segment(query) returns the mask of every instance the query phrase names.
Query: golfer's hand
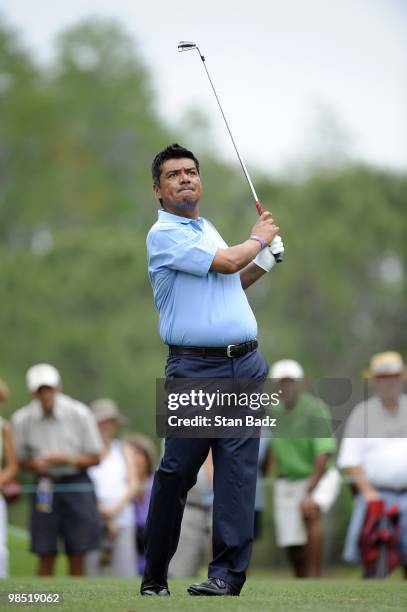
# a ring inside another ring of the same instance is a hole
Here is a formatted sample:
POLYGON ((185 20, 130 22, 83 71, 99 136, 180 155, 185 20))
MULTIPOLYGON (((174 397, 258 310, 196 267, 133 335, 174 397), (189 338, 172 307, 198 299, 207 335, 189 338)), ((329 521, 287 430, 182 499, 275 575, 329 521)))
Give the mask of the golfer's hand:
POLYGON ((282 253, 284 253, 284 244, 282 238, 277 234, 273 239, 271 243, 268 247, 261 250, 253 261, 257 266, 268 272, 273 268, 276 263, 275 255, 282 253))
POLYGON ((283 254, 285 251, 284 244, 282 239, 280 235, 276 235, 273 239, 269 247, 270 252, 274 255, 283 254))
POLYGON ((278 233, 280 229, 274 222, 271 211, 266 211, 260 216, 258 220, 253 227, 251 231, 251 235, 258 236, 268 245, 270 245, 274 238, 278 233))
POLYGON ((309 519, 317 518, 320 512, 319 505, 315 502, 310 494, 306 494, 302 500, 300 504, 300 508, 304 518, 309 519))

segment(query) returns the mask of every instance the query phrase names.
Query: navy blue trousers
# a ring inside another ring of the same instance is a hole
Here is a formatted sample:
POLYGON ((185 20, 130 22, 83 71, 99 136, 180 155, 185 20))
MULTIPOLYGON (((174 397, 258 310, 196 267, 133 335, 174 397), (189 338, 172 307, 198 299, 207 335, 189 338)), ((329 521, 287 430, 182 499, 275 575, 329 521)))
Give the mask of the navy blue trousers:
MULTIPOLYGON (((146 563, 143 581, 166 585, 168 565, 177 548, 184 508, 188 491, 196 482, 198 471, 212 448, 214 467, 213 540, 213 559, 209 565, 208 576, 222 578, 239 592, 245 581, 247 568, 250 559, 254 525, 254 506, 259 442, 258 438, 211 438, 206 439, 168 438, 165 442, 165 451, 155 475, 145 533, 146 563)), ((257 350, 237 358, 189 356, 169 356, 166 369, 167 378, 182 377, 195 378, 206 377, 213 378, 254 379, 262 382, 266 378, 268 369, 266 362, 257 350)))

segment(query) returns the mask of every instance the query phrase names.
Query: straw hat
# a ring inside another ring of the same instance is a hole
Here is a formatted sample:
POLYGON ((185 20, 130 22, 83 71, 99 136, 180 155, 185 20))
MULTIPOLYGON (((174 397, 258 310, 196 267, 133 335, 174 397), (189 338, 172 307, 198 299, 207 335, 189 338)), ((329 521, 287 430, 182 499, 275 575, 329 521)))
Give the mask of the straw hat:
POLYGON ((369 379, 381 376, 389 376, 402 375, 403 377, 407 377, 407 369, 404 364, 401 354, 395 351, 385 351, 387 352, 378 353, 372 356, 370 362, 370 368, 363 371, 363 377, 369 379))

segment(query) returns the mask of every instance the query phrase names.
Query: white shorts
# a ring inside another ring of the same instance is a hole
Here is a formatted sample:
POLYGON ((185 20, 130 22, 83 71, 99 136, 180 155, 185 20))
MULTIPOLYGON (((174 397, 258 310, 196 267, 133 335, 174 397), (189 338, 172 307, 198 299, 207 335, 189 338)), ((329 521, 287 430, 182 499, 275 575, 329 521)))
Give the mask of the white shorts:
MULTIPOLYGON (((308 484, 308 479, 294 480, 294 481, 280 478, 275 480, 273 491, 273 506, 277 545, 280 547, 297 546, 305 545, 307 541, 307 535, 305 525, 300 508, 301 499, 305 496, 308 484)), ((341 481, 340 474, 336 468, 329 468, 320 481, 312 493, 312 498, 318 505, 324 514, 330 509, 339 493, 341 481)))

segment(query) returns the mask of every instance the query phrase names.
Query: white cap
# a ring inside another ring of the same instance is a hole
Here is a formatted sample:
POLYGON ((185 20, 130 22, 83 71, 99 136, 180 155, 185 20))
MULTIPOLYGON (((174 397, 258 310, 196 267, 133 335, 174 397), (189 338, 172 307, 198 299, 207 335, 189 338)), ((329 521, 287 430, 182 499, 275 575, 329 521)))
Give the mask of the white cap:
POLYGON ((270 369, 269 377, 273 379, 279 380, 287 378, 288 379, 293 379, 295 380, 304 378, 304 372, 302 367, 297 361, 289 359, 286 359, 275 362, 270 369))
POLYGON ((36 364, 27 371, 26 378, 26 382, 28 389, 31 393, 35 393, 41 386, 47 386, 55 389, 60 383, 61 379, 58 370, 54 366, 47 364, 36 364))

